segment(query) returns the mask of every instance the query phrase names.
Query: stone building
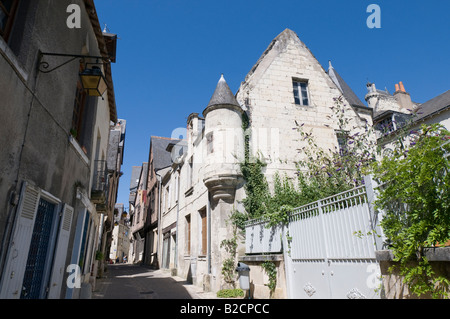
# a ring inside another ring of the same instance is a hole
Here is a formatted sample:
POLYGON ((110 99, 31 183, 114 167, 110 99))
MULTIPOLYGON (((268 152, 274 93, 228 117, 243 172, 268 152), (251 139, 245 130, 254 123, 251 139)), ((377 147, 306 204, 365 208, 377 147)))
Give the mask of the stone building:
MULTIPOLYGON (((429 124, 438 123, 442 125, 448 130, 450 130, 450 90, 447 91, 423 103, 414 102, 411 98, 410 93, 406 92, 403 82, 399 82, 396 86, 393 95, 387 90, 381 90, 377 89, 374 83, 367 83, 368 92, 365 97, 369 107, 373 109, 373 123, 376 133, 378 146, 381 148, 381 155, 388 155, 394 148, 397 141, 407 133, 411 131, 418 131, 423 124, 429 124)), ((403 143, 407 142, 407 138, 403 143)))
POLYGON ((0 106, 3 121, 0 137, 1 152, 0 183, 0 298, 76 298, 89 295, 97 269, 95 261, 97 251, 102 248, 101 224, 111 222, 107 212, 108 173, 106 166, 101 164, 107 158, 110 124, 118 123, 111 69, 112 52, 108 48, 114 48, 114 40, 101 31, 93 0, 73 0, 73 4, 79 7, 80 28, 69 28, 68 23, 67 3, 60 1, 5 1, 0 5, 0 89, 1 93, 0 106), (98 93, 84 87, 79 74, 90 71, 92 75, 103 75, 103 84, 98 93), (65 284, 70 275, 74 285, 65 284), (71 271, 67 271, 69 265, 74 266, 71 271))
MULTIPOLYGON (((320 146, 325 149, 338 147, 338 125, 333 119, 332 108, 336 99, 343 95, 345 113, 351 124, 350 130, 359 130, 372 123, 372 110, 363 104, 331 65, 327 72, 323 68, 306 46, 292 30, 286 29, 274 39, 243 81, 237 93, 233 94, 222 75, 216 89, 201 116, 197 113, 191 113, 188 118, 185 139, 169 147, 173 161, 171 166, 160 172, 162 184, 161 209, 162 243, 159 247, 162 252, 162 267, 169 269, 207 291, 217 291, 231 286, 224 280, 222 269, 225 260, 229 257, 222 241, 233 237, 233 229, 229 222, 229 216, 233 210, 243 211, 242 201, 245 197, 244 182, 239 165, 245 154, 245 142, 244 133, 249 135, 250 152, 252 156, 258 156, 267 163, 264 174, 270 184, 276 172, 295 178, 296 163, 302 155, 298 150, 305 146, 294 129, 297 122, 302 124, 304 129, 312 133, 320 146), (248 129, 244 132, 243 119, 248 119, 248 129)), ((238 253, 244 254, 243 248, 239 244, 238 253)))
POLYGON ((124 208, 124 204, 115 204, 116 214, 114 220, 114 225, 111 237, 112 237, 111 244, 109 251, 109 260, 113 262, 125 263, 128 262, 129 244, 130 246, 129 237, 129 233, 130 231, 128 215, 124 208))
POLYGON ((161 185, 161 180, 160 171, 166 169, 172 165, 171 153, 167 151, 169 144, 175 143, 175 139, 153 136, 150 139, 148 167, 147 188, 147 198, 145 210, 146 214, 144 225, 144 236, 145 240, 144 255, 144 263, 157 269, 161 263, 160 257, 158 254, 159 233, 161 233, 160 199, 162 190, 161 185))
POLYGON ((130 217, 130 225, 132 237, 131 240, 131 247, 130 262, 138 263, 143 261, 144 248, 145 242, 144 227, 146 219, 147 184, 148 170, 148 163, 144 162, 141 167, 132 167, 136 169, 132 175, 132 178, 139 171, 138 177, 134 182, 132 179, 132 183, 136 183, 134 187, 135 189, 135 193, 130 202, 130 207, 129 211, 130 217))

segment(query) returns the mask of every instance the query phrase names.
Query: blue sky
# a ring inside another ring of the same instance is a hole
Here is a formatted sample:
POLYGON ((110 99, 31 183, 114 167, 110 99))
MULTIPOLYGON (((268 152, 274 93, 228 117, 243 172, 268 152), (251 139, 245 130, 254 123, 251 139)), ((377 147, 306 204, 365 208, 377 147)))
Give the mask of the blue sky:
POLYGON ((450 0, 412 0, 313 0, 258 0, 223 1, 205 0, 95 0, 97 11, 102 27, 106 24, 109 32, 118 34, 117 63, 113 65, 113 77, 119 118, 127 119, 127 126, 123 175, 120 182, 118 202, 123 202, 127 208, 132 165, 137 166, 148 161, 149 143, 151 135, 170 137, 174 128, 185 127, 188 114, 195 112, 201 114, 208 103, 222 72, 233 93, 237 91, 241 82, 273 39, 286 28, 292 29, 309 48, 326 70, 330 59, 335 68, 363 102, 367 91, 365 86, 368 81, 374 82, 379 89, 387 88, 392 94, 396 83, 402 81, 415 102, 424 102, 450 89, 450 0), (370 14, 365 11, 369 4, 378 4, 381 10, 381 29, 371 29, 367 27, 366 21, 370 14))

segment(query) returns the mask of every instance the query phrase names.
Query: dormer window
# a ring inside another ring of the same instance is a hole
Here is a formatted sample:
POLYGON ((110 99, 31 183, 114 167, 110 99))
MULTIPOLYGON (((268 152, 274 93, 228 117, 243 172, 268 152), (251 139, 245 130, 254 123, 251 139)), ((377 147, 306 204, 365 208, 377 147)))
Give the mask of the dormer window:
POLYGON ((393 120, 393 115, 391 115, 386 117, 377 123, 376 126, 377 130, 384 134, 388 134, 396 130, 396 128, 395 124, 393 120))
POLYGON ((304 106, 308 106, 309 104, 308 80, 301 80, 293 79, 293 88, 295 104, 298 105, 304 106))

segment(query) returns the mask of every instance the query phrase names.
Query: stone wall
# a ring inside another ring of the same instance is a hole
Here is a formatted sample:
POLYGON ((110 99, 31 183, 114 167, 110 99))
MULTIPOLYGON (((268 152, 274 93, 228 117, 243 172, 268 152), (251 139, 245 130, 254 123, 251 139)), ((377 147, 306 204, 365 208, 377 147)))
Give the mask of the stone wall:
MULTIPOLYGON (((386 250, 384 251, 377 251, 376 254, 377 260, 380 264, 384 294, 385 298, 390 299, 429 299, 431 298, 430 294, 418 296, 410 292, 407 285, 403 281, 402 276, 400 275, 398 270, 390 271, 389 268, 399 264, 393 260, 393 255, 391 251, 386 250)), ((426 250, 426 256, 436 274, 438 275, 442 275, 450 281, 450 247, 440 247, 438 248, 431 248, 426 250)))
POLYGON ((251 256, 242 256, 238 259, 250 267, 250 271, 249 275, 250 281, 250 292, 247 292, 247 297, 249 293, 250 297, 256 299, 287 299, 287 289, 285 271, 285 264, 283 255, 253 255, 251 256), (267 274, 260 264, 266 261, 274 262, 277 270, 277 281, 275 290, 271 292, 268 286, 269 278, 267 274))

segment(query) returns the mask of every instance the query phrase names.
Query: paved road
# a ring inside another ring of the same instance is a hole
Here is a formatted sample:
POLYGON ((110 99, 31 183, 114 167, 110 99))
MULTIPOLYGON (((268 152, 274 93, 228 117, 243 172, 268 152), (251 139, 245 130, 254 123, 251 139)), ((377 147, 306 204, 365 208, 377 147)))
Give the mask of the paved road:
POLYGON ((179 277, 171 277, 168 272, 160 270, 153 270, 143 266, 127 264, 117 264, 115 265, 108 265, 108 269, 104 278, 97 279, 95 288, 92 294, 92 299, 209 299, 216 298, 213 293, 203 293, 200 288, 191 285, 179 277))

